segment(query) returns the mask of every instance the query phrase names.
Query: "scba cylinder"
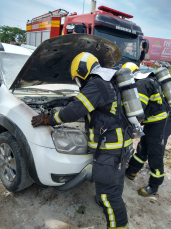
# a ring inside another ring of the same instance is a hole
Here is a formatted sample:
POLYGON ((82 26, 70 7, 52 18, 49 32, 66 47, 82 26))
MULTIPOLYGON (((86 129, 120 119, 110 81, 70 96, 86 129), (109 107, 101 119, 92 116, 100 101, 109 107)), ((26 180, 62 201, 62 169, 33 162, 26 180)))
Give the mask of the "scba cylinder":
POLYGON ((169 105, 171 108, 171 75, 169 73, 168 69, 164 67, 159 68, 156 72, 155 75, 157 79, 160 83, 162 88, 163 94, 164 94, 169 105))
POLYGON ((137 125, 142 121, 144 117, 144 113, 140 100, 138 93, 138 92, 133 75, 130 69, 128 68, 125 68, 118 70, 115 74, 118 85, 121 92, 122 101, 125 109, 126 115, 129 121, 132 123, 137 125))

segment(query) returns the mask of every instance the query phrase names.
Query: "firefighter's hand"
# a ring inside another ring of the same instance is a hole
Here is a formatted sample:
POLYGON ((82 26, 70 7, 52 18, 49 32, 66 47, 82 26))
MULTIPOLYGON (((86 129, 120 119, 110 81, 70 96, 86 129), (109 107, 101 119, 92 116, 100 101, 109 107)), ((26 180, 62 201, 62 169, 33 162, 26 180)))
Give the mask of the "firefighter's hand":
POLYGON ((51 125, 50 122, 50 116, 48 115, 40 114, 42 115, 33 116, 31 122, 32 126, 35 127, 42 125, 51 125))

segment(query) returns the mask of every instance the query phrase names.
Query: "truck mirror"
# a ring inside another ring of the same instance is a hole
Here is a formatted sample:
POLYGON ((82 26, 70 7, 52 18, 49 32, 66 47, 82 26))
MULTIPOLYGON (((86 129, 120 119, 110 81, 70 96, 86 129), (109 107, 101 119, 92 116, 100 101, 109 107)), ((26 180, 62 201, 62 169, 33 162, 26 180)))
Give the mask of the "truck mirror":
POLYGON ((87 27, 83 24, 75 24, 74 32, 77 33, 87 33, 86 28, 87 27))
POLYGON ((144 39, 143 44, 142 42, 142 47, 145 51, 145 53, 148 53, 149 47, 149 40, 148 39, 144 39))
POLYGON ((147 48, 147 41, 144 41, 142 44, 142 48, 145 49, 147 48))
POLYGON ((142 50, 141 53, 140 58, 140 62, 142 62, 144 60, 146 52, 144 51, 146 50, 142 50))

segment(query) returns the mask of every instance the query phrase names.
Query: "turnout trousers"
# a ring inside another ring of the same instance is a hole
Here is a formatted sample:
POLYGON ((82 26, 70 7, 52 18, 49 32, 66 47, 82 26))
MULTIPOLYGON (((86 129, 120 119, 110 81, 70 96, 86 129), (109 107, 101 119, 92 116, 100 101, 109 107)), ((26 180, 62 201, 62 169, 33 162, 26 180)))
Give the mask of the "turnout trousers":
MULTIPOLYGON (((122 194, 124 185, 125 167, 127 157, 126 155, 120 171, 118 170, 118 166, 120 157, 115 155, 104 154, 100 154, 97 160, 97 162, 93 160, 93 176, 95 181, 96 195, 96 201, 99 205, 103 207, 105 216, 106 216, 107 226, 108 229, 114 229, 112 228, 119 229, 127 229, 129 228, 128 223, 127 214, 124 202, 123 203, 122 194)), ((126 154, 129 156, 129 153, 126 154)))
POLYGON ((144 164, 147 159, 150 167, 150 173, 149 184, 152 188, 156 188, 163 183, 164 177, 164 165, 163 161, 164 153, 168 138, 171 133, 171 120, 169 116, 167 122, 167 123, 164 134, 164 138, 163 139, 163 134, 165 123, 166 122, 155 123, 147 125, 145 125, 144 130, 145 136, 142 136, 139 143, 138 144, 137 149, 137 153, 133 155, 129 163, 129 168, 128 166, 127 173, 130 174, 135 174, 142 168, 144 164))

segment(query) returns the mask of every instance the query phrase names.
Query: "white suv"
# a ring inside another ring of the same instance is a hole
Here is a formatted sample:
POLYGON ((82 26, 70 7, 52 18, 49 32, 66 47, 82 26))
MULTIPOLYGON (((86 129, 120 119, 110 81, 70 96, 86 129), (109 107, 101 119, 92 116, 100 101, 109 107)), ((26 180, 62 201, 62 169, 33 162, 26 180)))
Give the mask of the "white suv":
MULTIPOLYGON (((93 155, 87 152, 87 138, 84 132, 84 119, 80 120, 76 123, 69 124, 58 126, 53 128, 49 126, 42 126, 35 128, 31 127, 31 117, 41 113, 48 114, 55 112, 68 104, 78 92, 77 86, 74 86, 69 76, 65 77, 56 72, 56 64, 60 64, 60 57, 55 57, 56 48, 49 42, 43 42, 35 51, 26 47, 22 47, 0 43, 0 178, 5 187, 9 190, 15 192, 29 187, 33 182, 42 185, 53 186, 60 190, 69 190, 87 179, 91 180, 92 168, 91 162, 93 155), (45 83, 54 83, 50 85, 34 86, 45 83), (60 87, 58 83, 64 83, 60 87)), ((52 39, 52 43, 54 40, 57 44, 59 39, 52 39)), ((62 75, 65 72, 60 71, 62 75)))

